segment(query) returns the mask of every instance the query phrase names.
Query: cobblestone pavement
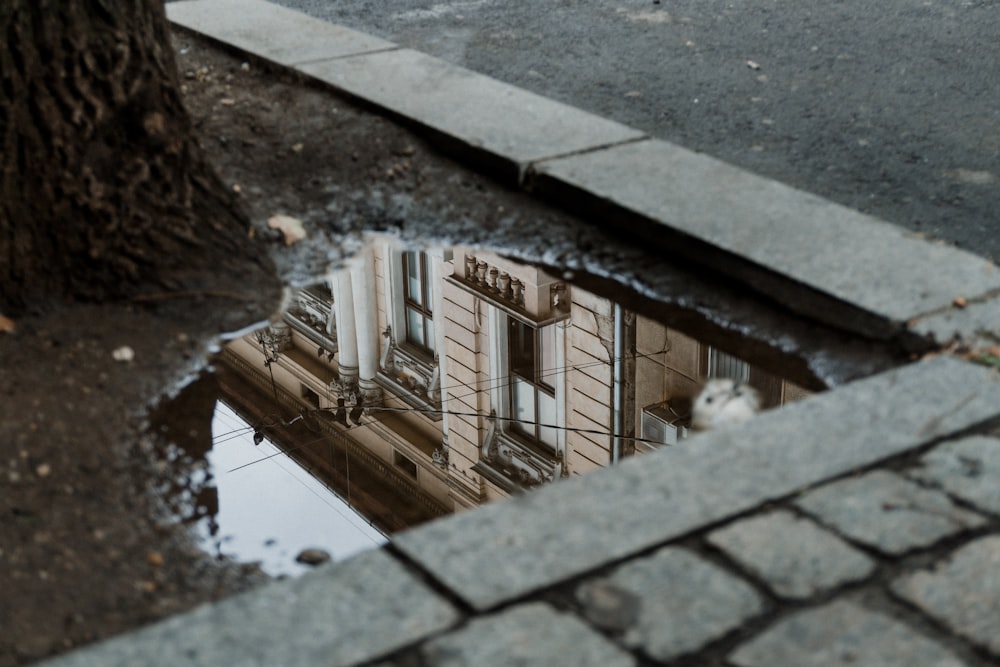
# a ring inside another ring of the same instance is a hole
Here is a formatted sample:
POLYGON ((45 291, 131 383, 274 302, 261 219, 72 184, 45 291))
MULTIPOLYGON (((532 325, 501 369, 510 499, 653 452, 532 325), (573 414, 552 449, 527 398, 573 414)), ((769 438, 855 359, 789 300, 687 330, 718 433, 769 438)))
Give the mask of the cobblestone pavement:
MULTIPOLYGON (((454 665, 721 665, 736 667, 787 665, 918 665, 986 667, 1000 662, 1000 374, 995 369, 941 355, 837 388, 734 426, 689 438, 683 444, 401 533, 386 548, 327 566, 298 580, 281 582, 55 660, 52 665, 190 664, 391 666, 454 665)), ((883 295, 872 302, 859 261, 847 222, 840 237, 842 252, 827 268, 843 281, 838 298, 865 315, 856 324, 915 322, 921 335, 997 333, 997 273, 958 253, 915 264, 920 272, 946 265, 958 276, 979 276, 979 297, 952 320, 945 293, 932 297, 912 280, 882 283, 883 295)), ((231 1, 170 3, 167 10, 233 46, 294 64, 297 57, 283 40, 302 18, 261 2, 241 2, 241 26, 231 27, 231 1), (213 24, 206 16, 220 7, 227 19, 213 24)), ((508 150, 507 128, 459 126, 455 131, 518 178, 523 164, 539 157, 508 150)), ((396 63, 400 53, 384 56, 386 45, 351 32, 342 39, 377 53, 374 61, 396 63)), ((634 144, 627 130, 577 115, 581 127, 634 144)), ((435 127, 442 117, 432 106, 406 99, 401 102, 422 123, 435 127)), ((788 266, 787 273, 807 283, 828 284, 808 257, 803 266, 788 266)), ((376 86, 346 70, 338 74, 352 86, 376 86)), ((547 137, 556 144, 581 140, 571 133, 547 137)), ((781 238, 760 252, 785 253, 781 238)), ((440 67, 414 55, 419 69, 440 67)), ((322 33, 323 27, 310 22, 302 30, 322 33)), ((723 243, 728 229, 705 241, 723 243)), ((316 58, 314 42, 300 59, 316 58)), ((719 179, 744 177, 721 169, 719 179)), ((308 69, 330 71, 311 60, 308 69)))

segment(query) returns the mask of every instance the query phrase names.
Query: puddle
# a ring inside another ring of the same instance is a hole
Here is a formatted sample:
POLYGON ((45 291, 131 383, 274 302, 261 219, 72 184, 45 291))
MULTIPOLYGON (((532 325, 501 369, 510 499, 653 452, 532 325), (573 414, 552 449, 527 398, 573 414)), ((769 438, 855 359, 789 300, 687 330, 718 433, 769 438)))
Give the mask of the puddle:
MULTIPOLYGON (((213 425, 210 442, 186 443, 183 429, 164 427, 170 416, 155 423, 193 459, 207 462, 200 477, 185 477, 188 520, 212 555, 256 562, 271 576, 295 575, 308 568, 295 560, 306 549, 320 550, 336 560, 384 543, 387 535, 444 515, 605 467, 664 447, 683 446, 695 435, 692 403, 708 378, 730 378, 745 398, 755 396, 761 410, 777 409, 812 392, 788 377, 801 378, 803 363, 790 357, 787 377, 773 354, 765 369, 720 346, 716 329, 709 344, 692 333, 690 318, 653 318, 566 280, 491 252, 458 247, 409 252, 384 239, 363 251, 348 269, 290 294, 285 314, 268 326, 230 341, 215 361, 215 373, 165 410, 165 414, 198 414, 213 425)), ((749 413, 747 402, 739 410, 715 411, 724 415, 749 413)))
POLYGON ((221 400, 216 405, 212 423, 213 445, 206 458, 213 473, 219 500, 217 513, 208 521, 199 521, 196 526, 198 536, 214 555, 234 557, 242 561, 258 561, 265 572, 271 576, 298 575, 311 567, 295 559, 307 549, 322 551, 335 560, 341 560, 361 551, 381 545, 386 541, 386 536, 350 504, 350 487, 343 498, 316 474, 284 451, 300 445, 282 446, 265 437, 258 444, 254 441, 255 429, 234 407, 221 400))

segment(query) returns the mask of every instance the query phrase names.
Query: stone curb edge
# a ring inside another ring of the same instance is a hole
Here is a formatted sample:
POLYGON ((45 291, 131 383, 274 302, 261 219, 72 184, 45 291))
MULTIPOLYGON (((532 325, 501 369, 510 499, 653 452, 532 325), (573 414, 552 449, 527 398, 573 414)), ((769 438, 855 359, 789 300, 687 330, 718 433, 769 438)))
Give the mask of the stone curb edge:
POLYGON ((251 56, 297 71, 397 118, 431 136, 438 148, 514 187, 518 187, 596 223, 619 230, 677 260, 711 266, 807 317, 875 339, 901 339, 919 347, 921 338, 943 343, 952 335, 971 339, 977 332, 963 327, 912 326, 917 320, 949 314, 958 304, 981 300, 1000 310, 1000 269, 982 257, 920 239, 904 229, 661 140, 628 127, 392 43, 260 0, 186 0, 165 5, 172 23, 251 56))

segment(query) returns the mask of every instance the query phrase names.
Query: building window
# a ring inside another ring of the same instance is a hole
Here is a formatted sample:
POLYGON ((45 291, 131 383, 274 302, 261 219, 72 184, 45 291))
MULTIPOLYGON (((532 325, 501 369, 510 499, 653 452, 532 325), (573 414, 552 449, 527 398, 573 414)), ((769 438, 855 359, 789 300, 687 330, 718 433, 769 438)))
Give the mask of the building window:
POLYGON ((300 383, 301 397, 314 408, 319 409, 320 405, 320 398, 318 394, 309 387, 300 383))
POLYGON ((511 430, 521 435, 554 448, 557 446, 557 414, 554 384, 556 349, 556 327, 552 325, 538 328, 533 327, 513 318, 508 318, 508 350, 510 386, 511 430))
POLYGON ((399 468, 409 476, 415 479, 417 476, 417 467, 416 463, 404 455, 393 449, 393 461, 395 466, 399 468))
POLYGON ((730 378, 742 383, 747 383, 750 378, 750 365, 736 357, 721 351, 713 347, 709 347, 707 351, 707 370, 706 377, 711 378, 730 378))
POLYGON ((402 253, 404 307, 405 315, 406 341, 433 355, 435 351, 435 338, 427 257, 425 253, 411 251, 402 253))

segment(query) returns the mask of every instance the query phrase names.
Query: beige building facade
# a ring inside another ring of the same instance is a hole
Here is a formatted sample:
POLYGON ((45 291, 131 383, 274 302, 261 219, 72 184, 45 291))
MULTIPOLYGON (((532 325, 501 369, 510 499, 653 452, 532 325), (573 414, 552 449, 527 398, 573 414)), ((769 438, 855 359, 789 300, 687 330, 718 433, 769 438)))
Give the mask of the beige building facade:
POLYGON ((628 311, 608 299, 579 289, 538 269, 487 252, 457 247, 442 250, 408 251, 386 240, 369 246, 346 270, 295 293, 284 317, 269 328, 229 344, 223 360, 244 375, 252 375, 261 393, 284 403, 291 420, 296 409, 368 456, 368 463, 436 514, 463 509, 569 476, 585 474, 628 457, 685 439, 690 400, 706 377, 732 376, 757 387, 769 407, 803 396, 804 391, 660 323, 628 311))

